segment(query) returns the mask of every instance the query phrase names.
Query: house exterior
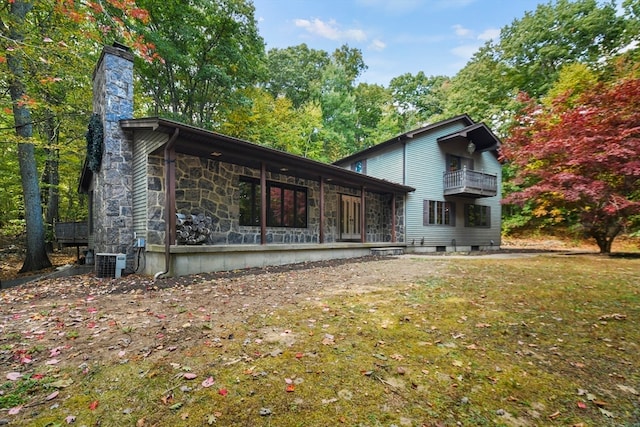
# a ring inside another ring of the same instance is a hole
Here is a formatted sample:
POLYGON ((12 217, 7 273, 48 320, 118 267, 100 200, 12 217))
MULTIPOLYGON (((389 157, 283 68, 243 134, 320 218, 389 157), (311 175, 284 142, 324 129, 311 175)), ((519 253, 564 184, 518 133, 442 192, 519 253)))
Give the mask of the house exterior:
POLYGON ((407 193, 405 201, 406 226, 404 239, 408 252, 454 251, 487 250, 499 248, 501 240, 501 166, 496 155, 500 141, 484 123, 475 123, 468 115, 460 115, 404 134, 335 162, 339 166, 371 176, 410 186, 417 190, 407 193))
POLYGON ((94 110, 103 126, 103 138, 96 141, 100 147, 88 147, 88 153, 101 152, 100 161, 88 155, 81 177, 80 190, 89 195, 89 247, 97 256, 122 254, 126 256, 126 272, 138 272, 157 276, 186 274, 368 255, 372 248, 396 247, 403 244, 405 234, 404 199, 412 187, 359 173, 173 121, 159 118, 133 118, 133 55, 124 46, 105 47, 94 73, 94 110), (190 244, 182 238, 182 232, 192 232, 199 227, 199 244, 190 244), (201 218, 198 225, 184 226, 185 218, 201 218))
POLYGON ((124 273, 135 272, 161 277, 360 256, 381 250, 402 251, 479 249, 500 246, 499 194, 500 168, 493 151, 498 141, 484 125, 475 124, 465 115, 406 134, 329 165, 225 135, 157 117, 133 118, 133 55, 125 46, 116 45, 105 47, 94 72, 94 126, 79 187, 89 198, 88 247, 97 256, 113 256, 116 262, 126 261, 124 273), (491 185, 474 188, 477 178, 490 179, 491 185), (473 153, 466 151, 472 139, 475 145, 473 153), (456 163, 456 170, 444 171, 456 163))

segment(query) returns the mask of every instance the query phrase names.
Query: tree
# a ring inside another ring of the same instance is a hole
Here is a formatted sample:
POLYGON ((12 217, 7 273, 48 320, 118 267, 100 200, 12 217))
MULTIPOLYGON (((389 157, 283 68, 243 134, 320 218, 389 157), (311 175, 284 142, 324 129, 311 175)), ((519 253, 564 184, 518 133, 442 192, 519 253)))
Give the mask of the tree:
POLYGON ((283 96, 291 100, 294 108, 298 108, 312 99, 314 86, 321 80, 323 69, 331 62, 327 51, 311 49, 305 44, 281 49, 270 49, 267 54, 267 76, 264 85, 267 91, 275 98, 283 96))
POLYGON ((387 89, 380 85, 374 84, 360 83, 355 89, 355 104, 357 117, 356 132, 355 138, 359 149, 367 148, 381 141, 387 140, 397 134, 401 133, 397 118, 397 112, 393 105, 391 93, 387 89))
POLYGON ((557 78, 558 72, 563 65, 573 62, 579 62, 595 65, 604 58, 608 58, 630 41, 625 31, 625 18, 617 14, 615 2, 599 4, 596 0, 558 0, 544 4, 539 4, 534 13, 526 12, 525 16, 502 29, 498 49, 500 60, 510 67, 511 73, 510 77, 518 89, 536 97, 544 95, 557 78))
POLYGON ((518 92, 515 83, 509 79, 508 66, 497 57, 496 45, 488 43, 474 54, 473 58, 453 77, 445 88, 444 113, 441 119, 465 113, 470 115, 474 120, 484 122, 499 133, 503 135, 510 120, 510 112, 514 110, 513 102, 518 92))
MULTIPOLYGON (((32 141, 33 131, 29 102, 24 81, 26 77, 26 59, 23 52, 19 49, 15 49, 12 53, 8 54, 6 60, 8 69, 10 74, 9 87, 16 132, 18 139, 18 156, 25 209, 26 231, 26 257, 20 272, 39 270, 51 266, 45 247, 45 233, 43 221, 38 175, 35 157, 35 148, 32 141)), ((16 0, 10 5, 10 15, 2 26, 9 29, 8 34, 9 38, 18 45, 22 44, 25 37, 22 31, 27 13, 31 10, 32 5, 26 1, 16 0)))
POLYGON ((518 124, 512 130, 512 135, 503 145, 502 156, 517 167, 516 183, 524 183, 524 188, 508 196, 504 202, 523 204, 529 201, 534 203, 536 216, 553 218, 558 223, 576 221, 580 223, 586 235, 595 239, 601 253, 610 253, 613 240, 629 223, 629 217, 640 212, 640 111, 636 108, 640 103, 640 78, 631 78, 609 84, 601 84, 584 94, 574 106, 567 107, 566 95, 560 96, 548 108, 529 99, 526 107, 518 117, 518 124))
MULTIPOLYGON (((74 51, 75 43, 79 41, 81 47, 91 46, 90 51, 97 51, 95 41, 104 41, 102 37, 117 35, 139 48, 142 53, 148 53, 148 45, 127 30, 128 23, 146 17, 145 12, 138 8, 134 1, 120 2, 107 2, 107 10, 98 3, 43 1, 35 2, 20 0, 13 0, 0 6, 2 13, 0 21, 0 64, 7 64, 0 81, 9 94, 17 148, 26 226, 26 256, 21 272, 37 270, 51 266, 46 251, 42 204, 38 168, 41 141, 33 130, 37 123, 41 124, 47 143, 55 143, 58 137, 59 123, 54 111, 68 106, 63 90, 55 89, 66 80, 73 80, 78 63, 74 59, 86 56, 86 50, 74 51), (60 34, 69 26, 79 32, 67 38, 60 34), (97 18, 108 25, 99 27, 97 18)), ((54 161, 57 150, 56 145, 48 145, 54 161)), ((56 186, 56 172, 49 169, 47 175, 53 179, 56 186)), ((88 66, 82 78, 88 82, 90 74, 88 66)), ((57 169, 55 161, 48 165, 57 169)), ((56 193, 49 201, 57 199, 56 193)), ((81 86, 88 83, 76 82, 81 86)))
POLYGON ((258 82, 264 70, 264 42, 258 33, 253 4, 246 0, 196 0, 185 2, 139 0, 139 4, 149 12, 149 23, 139 28, 145 39, 154 44, 158 54, 163 58, 162 62, 136 61, 136 69, 140 75, 141 88, 153 102, 148 109, 152 114, 175 118, 183 122, 214 130, 223 122, 229 112, 250 101, 244 95, 242 90, 258 82))
POLYGON ((401 123, 400 124, 402 131, 407 131, 414 128, 422 126, 431 121, 433 117, 439 115, 443 110, 443 106, 442 87, 447 84, 449 78, 442 76, 434 76, 428 77, 421 71, 414 76, 410 73, 406 73, 391 80, 389 85, 389 89, 396 105, 401 123))

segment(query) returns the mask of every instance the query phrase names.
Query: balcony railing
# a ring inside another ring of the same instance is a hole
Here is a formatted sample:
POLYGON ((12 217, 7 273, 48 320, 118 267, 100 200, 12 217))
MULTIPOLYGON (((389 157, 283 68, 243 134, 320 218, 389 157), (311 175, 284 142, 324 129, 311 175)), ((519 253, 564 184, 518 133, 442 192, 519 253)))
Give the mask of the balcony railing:
POLYGON ((496 175, 475 171, 464 168, 463 169, 444 173, 443 183, 444 195, 449 196, 454 195, 470 197, 491 197, 497 195, 498 184, 496 175))

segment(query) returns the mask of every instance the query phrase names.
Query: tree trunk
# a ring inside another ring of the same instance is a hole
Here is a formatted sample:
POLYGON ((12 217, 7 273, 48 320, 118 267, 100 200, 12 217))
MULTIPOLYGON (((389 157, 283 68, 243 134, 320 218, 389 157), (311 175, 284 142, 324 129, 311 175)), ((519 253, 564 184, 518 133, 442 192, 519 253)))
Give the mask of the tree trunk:
MULTIPOLYGON (((19 49, 14 53, 7 55, 7 63, 10 74, 10 93, 17 135, 20 141, 18 145, 18 156, 24 200, 26 227, 26 257, 20 272, 34 271, 51 266, 45 247, 45 236, 38 176, 35 155, 35 146, 30 142, 33 132, 30 113, 26 99, 26 90, 23 82, 24 76, 23 55, 19 49)), ((11 5, 11 15, 14 20, 10 32, 11 37, 18 45, 25 39, 20 31, 27 13, 31 8, 31 3, 15 0, 11 5)))
MULTIPOLYGON (((45 223, 49 228, 49 232, 52 233, 55 222, 59 220, 59 151, 57 147, 58 141, 58 134, 54 116, 50 111, 48 116, 45 121, 45 135, 48 141, 47 158, 45 169, 43 176, 43 180, 47 185, 46 191, 43 193, 44 205, 46 206, 45 213, 45 223)), ((49 241, 46 246, 50 253, 53 249, 53 242, 49 241)))
POLYGON ((619 224, 614 222, 611 224, 607 223, 607 224, 592 225, 589 230, 589 234, 595 239, 598 246, 601 254, 611 254, 612 244, 615 238, 620 232, 622 230, 622 226, 619 224))

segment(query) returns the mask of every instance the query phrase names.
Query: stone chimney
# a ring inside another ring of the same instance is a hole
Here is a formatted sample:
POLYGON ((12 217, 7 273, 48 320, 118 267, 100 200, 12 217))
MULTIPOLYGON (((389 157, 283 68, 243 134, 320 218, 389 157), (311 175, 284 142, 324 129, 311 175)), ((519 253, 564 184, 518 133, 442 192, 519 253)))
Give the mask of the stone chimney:
POLYGON ((93 74, 93 110, 101 119, 104 129, 103 153, 100 168, 94 175, 89 189, 90 215, 90 245, 96 253, 127 253, 127 267, 132 266, 133 248, 132 177, 132 143, 119 126, 119 120, 133 118, 133 53, 126 47, 114 42, 114 46, 105 46, 93 74))

